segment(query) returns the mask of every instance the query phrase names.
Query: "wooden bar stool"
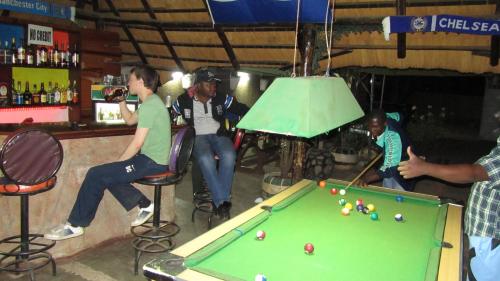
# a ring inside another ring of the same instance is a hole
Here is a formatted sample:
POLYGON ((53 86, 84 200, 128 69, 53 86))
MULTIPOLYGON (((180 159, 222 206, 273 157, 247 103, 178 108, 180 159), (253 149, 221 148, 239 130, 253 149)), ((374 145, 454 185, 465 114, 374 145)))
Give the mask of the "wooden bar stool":
POLYGON ((160 219, 161 199, 161 187, 174 185, 180 181, 185 173, 187 164, 191 156, 195 138, 195 133, 193 127, 184 127, 178 131, 173 140, 170 153, 169 169, 164 173, 148 176, 135 182, 137 183, 149 186, 154 186, 154 209, 152 219, 141 225, 130 228, 132 233, 136 237, 132 243, 135 250, 134 271, 136 276, 138 273, 138 266, 140 258, 143 252, 152 253, 156 253, 165 252, 172 249, 176 244, 170 239, 179 232, 180 228, 177 224, 160 219))
MULTIPOLYGON (((192 222, 194 222, 196 212, 208 213, 208 229, 211 229, 212 223, 212 219, 215 213, 215 207, 212 200, 210 192, 201 174, 201 170, 197 163, 193 163, 193 168, 192 172, 193 176, 193 185, 199 186, 198 190, 193 190, 193 200, 194 206, 191 218, 192 222)), ((244 130, 238 129, 237 130, 233 140, 233 147, 237 152, 240 147, 242 142, 245 135, 244 130)), ((218 156, 214 155, 214 159, 218 160, 218 156)), ((228 219, 230 219, 230 214, 228 214, 228 219)))
POLYGON ((0 194, 7 196, 20 196, 20 235, 12 236, 0 240, 0 245, 8 244, 9 251, 0 251, 0 271, 14 272, 16 273, 29 272, 30 280, 35 280, 34 270, 40 269, 51 262, 53 275, 56 276, 56 264, 48 250, 55 245, 55 241, 46 240, 42 234, 29 234, 29 197, 52 189, 56 184, 56 174, 63 162, 63 150, 59 141, 47 132, 36 129, 23 129, 14 133, 5 139, 0 150, 0 167, 5 177, 0 179, 0 194))

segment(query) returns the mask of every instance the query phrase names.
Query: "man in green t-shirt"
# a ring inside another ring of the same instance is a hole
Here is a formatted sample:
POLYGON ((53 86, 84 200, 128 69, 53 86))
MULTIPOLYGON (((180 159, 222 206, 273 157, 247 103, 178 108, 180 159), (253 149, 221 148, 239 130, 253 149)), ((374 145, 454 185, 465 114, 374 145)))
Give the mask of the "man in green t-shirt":
POLYGON ((140 66, 131 70, 128 86, 130 93, 137 95, 142 103, 140 108, 135 112, 131 112, 127 107, 124 99, 119 102, 120 110, 124 120, 129 125, 138 124, 134 137, 118 160, 118 161, 90 168, 83 182, 70 215, 66 224, 55 228, 44 237, 53 240, 61 240, 78 236, 83 234, 83 228, 88 226, 94 218, 99 204, 106 188, 116 198, 127 211, 137 206, 139 210, 137 217, 130 225, 137 226, 146 222, 153 214, 154 204, 130 183, 146 176, 161 173, 167 170, 171 143, 171 134, 170 119, 167 109, 161 100, 155 93, 159 83, 159 76, 155 70, 147 66, 140 66))

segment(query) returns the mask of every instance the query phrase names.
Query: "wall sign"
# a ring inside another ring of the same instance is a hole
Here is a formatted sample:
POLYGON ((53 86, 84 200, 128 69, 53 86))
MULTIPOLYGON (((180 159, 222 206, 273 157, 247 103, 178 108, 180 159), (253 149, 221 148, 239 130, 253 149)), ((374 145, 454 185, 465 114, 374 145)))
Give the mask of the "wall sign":
POLYGON ((75 17, 75 8, 67 6, 54 3, 47 2, 39 0, 0 0, 0 10, 8 10, 16 12, 34 14, 58 18, 66 19, 74 21, 75 17))
POLYGON ((39 45, 52 46, 53 44, 53 29, 50 27, 42 26, 38 25, 28 24, 28 45, 39 45))

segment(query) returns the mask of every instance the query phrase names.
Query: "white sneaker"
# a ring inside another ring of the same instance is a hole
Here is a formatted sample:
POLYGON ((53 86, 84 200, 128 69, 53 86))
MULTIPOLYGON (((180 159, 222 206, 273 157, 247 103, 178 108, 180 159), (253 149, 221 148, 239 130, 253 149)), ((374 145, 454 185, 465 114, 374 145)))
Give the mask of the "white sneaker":
POLYGON ((254 203, 258 204, 264 201, 262 197, 259 197, 255 199, 254 203))
POLYGON ((81 227, 72 227, 69 223, 65 223, 67 224, 61 225, 53 229, 48 233, 44 235, 44 238, 51 240, 62 240, 71 238, 79 236, 83 234, 85 230, 81 227))
POLYGON ((139 212, 135 220, 133 222, 132 220, 131 226, 134 227, 144 224, 146 222, 153 216, 154 212, 154 205, 152 202, 148 207, 139 209, 139 212))

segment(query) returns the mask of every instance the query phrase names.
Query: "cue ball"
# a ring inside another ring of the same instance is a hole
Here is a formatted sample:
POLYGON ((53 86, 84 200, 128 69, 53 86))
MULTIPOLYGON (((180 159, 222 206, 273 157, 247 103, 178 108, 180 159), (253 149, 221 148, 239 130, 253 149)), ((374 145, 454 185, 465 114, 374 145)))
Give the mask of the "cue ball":
POLYGON ((255 278, 255 281, 267 281, 267 278, 262 274, 257 274, 255 278))
POLYGON ((342 196, 346 194, 346 190, 345 189, 341 189, 339 192, 341 196, 342 194, 342 196))
POLYGON ((350 214, 350 209, 346 208, 342 208, 342 212, 341 210, 342 215, 347 216, 350 214))
POLYGON ((263 240, 265 238, 266 234, 264 231, 260 230, 258 232, 257 230, 256 237, 258 240, 263 240))
POLYGON ((336 188, 332 188, 331 190, 330 188, 330 192, 332 195, 336 195, 338 191, 336 188))
POLYGON ((324 180, 320 181, 319 180, 318 185, 319 187, 324 188, 326 185, 326 181, 324 180))
POLYGON ((343 206, 346 205, 347 201, 343 198, 338 201, 339 205, 343 206))
POLYGON ((397 197, 395 198, 397 202, 403 202, 404 201, 404 197, 400 195, 397 195, 399 196, 395 196, 397 197))
POLYGON ((314 250, 314 247, 312 243, 306 243, 304 247, 304 249, 305 253, 310 254, 312 254, 314 250))
POLYGON ((363 205, 363 200, 362 199, 358 199, 357 201, 356 199, 356 206, 363 205))
POLYGON ((379 218, 377 213, 376 212, 372 212, 374 213, 371 213, 370 218, 374 221, 378 220, 378 218, 379 218))
POLYGON ((345 209, 346 208, 350 210, 354 209, 353 208, 352 204, 350 203, 346 203, 345 205, 345 209))
POLYGON ((369 204, 366 206, 370 212, 373 212, 375 210, 375 206, 373 204, 369 204))
POLYGON ((396 214, 395 216, 395 220, 399 222, 403 221, 403 217, 402 214, 396 214))

